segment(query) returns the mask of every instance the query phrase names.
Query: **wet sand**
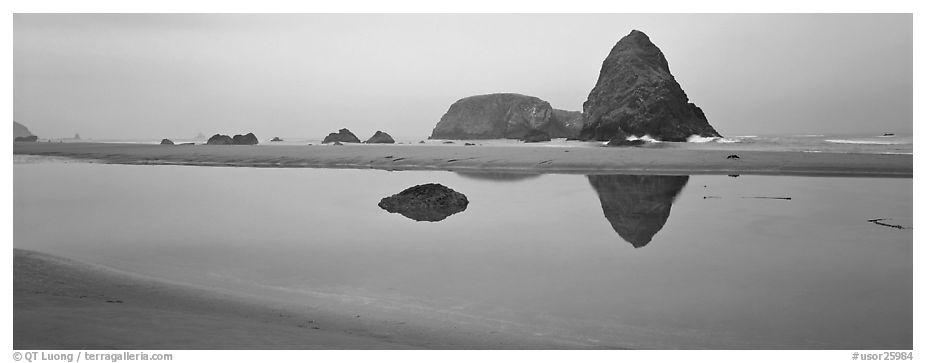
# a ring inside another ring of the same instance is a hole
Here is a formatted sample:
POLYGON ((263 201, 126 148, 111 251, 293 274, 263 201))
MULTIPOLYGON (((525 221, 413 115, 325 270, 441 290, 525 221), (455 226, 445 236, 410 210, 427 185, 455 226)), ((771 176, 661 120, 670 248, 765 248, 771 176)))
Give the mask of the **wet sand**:
POLYGON ((156 145, 101 143, 40 143, 14 143, 14 154, 45 155, 97 160, 119 164, 275 167, 362 168, 395 170, 508 171, 512 172, 605 174, 616 173, 653 174, 746 174, 791 175, 878 176, 913 177, 913 155, 851 154, 787 152, 737 151, 738 159, 728 159, 731 151, 642 148, 572 147, 524 147, 443 145, 373 145, 361 144, 296 146, 292 145, 156 145))
POLYGON ((585 346, 543 338, 522 336, 500 332, 482 333, 480 327, 426 315, 413 322, 398 321, 371 315, 358 316, 348 305, 339 310, 314 308, 311 301, 304 301, 301 307, 281 305, 269 300, 237 295, 201 287, 184 286, 133 275, 96 265, 92 265, 33 251, 14 249, 13 270, 13 347, 18 350, 29 349, 223 349, 557 349, 580 348, 585 346))

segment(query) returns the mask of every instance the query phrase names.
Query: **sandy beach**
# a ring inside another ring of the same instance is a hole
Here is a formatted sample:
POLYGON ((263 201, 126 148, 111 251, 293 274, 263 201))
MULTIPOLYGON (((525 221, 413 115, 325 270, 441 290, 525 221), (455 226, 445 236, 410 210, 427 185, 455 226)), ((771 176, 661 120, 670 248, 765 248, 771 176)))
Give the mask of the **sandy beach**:
POLYGON ((14 249, 13 294, 14 309, 13 342, 14 349, 283 349, 541 349, 600 348, 546 337, 529 336, 499 331, 481 332, 482 326, 426 314, 413 321, 394 320, 395 315, 365 312, 360 316, 348 306, 337 309, 318 309, 308 300, 298 307, 283 305, 271 300, 237 295, 205 288, 173 284, 38 252, 14 249))
POLYGON ((42 155, 89 159, 118 164, 268 167, 367 168, 394 170, 506 171, 532 173, 571 173, 594 174, 623 173, 648 174, 737 174, 913 177, 913 155, 737 151, 738 159, 728 159, 730 151, 643 148, 569 147, 524 147, 441 145, 383 145, 365 144, 286 146, 270 145, 241 146, 235 145, 158 145, 99 143, 14 143, 14 154, 42 155))

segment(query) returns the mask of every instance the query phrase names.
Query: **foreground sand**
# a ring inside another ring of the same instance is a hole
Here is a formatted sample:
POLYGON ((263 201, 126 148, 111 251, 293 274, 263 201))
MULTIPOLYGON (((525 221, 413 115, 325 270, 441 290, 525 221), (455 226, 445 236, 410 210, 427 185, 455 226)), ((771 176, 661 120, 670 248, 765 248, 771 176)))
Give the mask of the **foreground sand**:
POLYGON ((786 152, 737 151, 738 159, 727 159, 730 151, 639 148, 465 146, 457 145, 370 145, 362 144, 298 146, 292 145, 262 145, 246 146, 224 145, 156 145, 88 143, 41 143, 14 143, 14 154, 48 155, 100 160, 111 163, 128 164, 200 165, 215 166, 290 167, 368 168, 396 170, 412 169, 465 171, 470 170, 510 171, 538 173, 586 173, 741 174, 886 176, 913 177, 913 155, 845 154, 786 152))
POLYGON ((480 326, 422 316, 420 321, 395 321, 365 314, 362 318, 347 306, 340 310, 314 308, 310 300, 298 308, 264 300, 146 278, 38 252, 14 249, 13 274, 13 349, 356 349, 540 349, 591 348, 582 344, 496 331, 489 333, 480 326))

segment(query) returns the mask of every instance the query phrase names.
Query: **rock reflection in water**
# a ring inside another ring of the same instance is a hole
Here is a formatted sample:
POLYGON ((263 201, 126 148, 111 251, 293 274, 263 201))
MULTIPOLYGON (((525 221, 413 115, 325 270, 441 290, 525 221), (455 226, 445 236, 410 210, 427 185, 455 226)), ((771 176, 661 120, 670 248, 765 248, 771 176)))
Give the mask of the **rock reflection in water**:
POLYGON ((668 219, 672 204, 676 197, 688 182, 689 176, 633 175, 587 175, 589 182, 598 194, 604 214, 616 232, 625 240, 637 248, 647 245, 656 233, 660 231, 668 219))
POLYGON ((525 180, 539 177, 542 174, 527 173, 505 172, 479 171, 456 171, 456 174, 463 177, 471 179, 484 180, 499 182, 512 182, 525 180))

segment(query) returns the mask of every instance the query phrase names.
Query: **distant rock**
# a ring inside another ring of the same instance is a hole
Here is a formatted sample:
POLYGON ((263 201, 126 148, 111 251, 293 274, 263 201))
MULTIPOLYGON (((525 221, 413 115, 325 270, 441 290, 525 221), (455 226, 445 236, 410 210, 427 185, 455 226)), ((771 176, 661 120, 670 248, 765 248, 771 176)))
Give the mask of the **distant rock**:
POLYGON ((735 154, 731 154, 726 157, 726 159, 740 159, 740 157, 739 156, 735 154))
POLYGON ((426 142, 423 140, 421 140, 417 143, 421 144, 425 144, 426 142))
POLYGON ((284 141, 284 140, 278 137, 274 137, 269 141, 274 142, 279 142, 284 141))
POLYGON ((79 134, 80 133, 75 133, 74 137, 72 138, 75 140, 81 140, 81 138, 79 134))
POLYGON ((531 143, 540 142, 551 141, 551 137, 547 132, 540 130, 530 130, 527 134, 520 138, 520 140, 526 143, 531 143))
POLYGON ((450 141, 444 141, 441 143, 446 144, 453 144, 456 142, 450 141))
POLYGON ((883 133, 883 135, 881 136, 887 137, 891 136, 895 136, 895 134, 893 133, 883 133))
POLYGON ((636 248, 645 247, 667 222, 674 200, 688 182, 689 176, 633 175, 587 175, 589 182, 598 195, 604 215, 615 231, 626 241, 630 243, 636 248))
POLYGON ((398 213, 408 218, 418 221, 428 221, 433 222, 442 220, 451 215, 465 210, 468 204, 466 196, 440 184, 431 183, 411 187, 397 194, 382 199, 378 205, 383 209, 391 213, 398 213))
POLYGON ((612 140, 618 132, 639 137, 646 135, 658 140, 682 142, 692 135, 699 135, 703 137, 720 137, 719 133, 709 124, 702 110, 692 103, 670 72, 668 64, 663 54, 644 33, 635 30, 616 43, 603 63, 598 80, 583 106, 584 124, 579 135, 579 139, 605 141, 612 140))
POLYGON ((464 145, 465 146, 474 146, 477 144, 473 143, 466 142, 464 145))
POLYGON ((236 135, 232 138, 233 144, 238 145, 255 145, 259 143, 257 137, 253 133, 249 133, 245 135, 236 135))
POLYGON ((36 142, 38 138, 38 136, 32 135, 31 136, 15 137, 14 140, 16 142, 36 142))
POLYGON ((162 139, 160 143, 162 145, 174 145, 174 142, 171 140, 164 138, 166 139, 162 139))
POLYGON ((372 143, 386 143, 390 144, 395 143, 395 140, 387 133, 380 131, 376 131, 374 135, 365 142, 369 144, 372 143))
POLYGON ((29 131, 27 127, 15 121, 13 121, 13 135, 14 139, 16 138, 33 136, 33 134, 29 131))
POLYGON ((512 93, 497 93, 467 97, 456 101, 442 117, 433 130, 430 139, 520 139, 532 131, 542 131, 553 137, 568 137, 577 135, 556 116, 560 114, 569 117, 574 121, 575 114, 568 111, 555 112, 548 102, 535 97, 512 93))
POLYGON ((227 135, 215 134, 207 140, 207 145, 231 145, 234 143, 233 138, 227 135))
POLYGON ((341 128, 338 133, 331 133, 325 137, 322 143, 329 143, 338 141, 344 143, 360 143, 361 141, 351 132, 345 128, 341 128))

